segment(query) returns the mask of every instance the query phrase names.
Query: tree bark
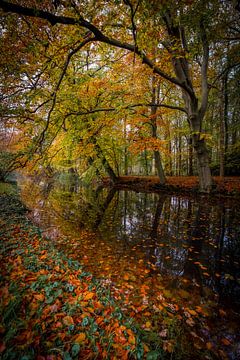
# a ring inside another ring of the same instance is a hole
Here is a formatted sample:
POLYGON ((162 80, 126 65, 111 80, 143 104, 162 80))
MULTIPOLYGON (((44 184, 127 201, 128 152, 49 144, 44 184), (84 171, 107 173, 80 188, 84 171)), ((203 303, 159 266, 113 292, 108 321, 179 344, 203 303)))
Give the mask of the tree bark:
POLYGON ((194 133, 193 138, 193 146, 196 154, 197 160, 197 165, 199 177, 199 188, 200 192, 203 192, 210 193, 212 189, 212 180, 209 162, 209 157, 207 148, 205 142, 204 138, 201 139, 199 134, 195 135, 194 133))
POLYGON ((193 176, 193 144, 192 137, 190 134, 188 142, 189 148, 189 152, 188 157, 189 155, 188 164, 188 176, 193 176))
MULTIPOLYGON (((161 185, 164 185, 166 182, 166 180, 163 168, 161 159, 160 152, 155 150, 154 153, 155 164, 157 172, 160 182, 161 185)), ((151 107, 151 119, 152 137, 156 139, 157 139, 157 120, 156 122, 157 114, 157 107, 153 105, 151 107)), ((152 81, 152 104, 156 104, 157 106, 157 98, 155 80, 153 76, 152 81)))
POLYGON ((116 183, 117 179, 117 177, 114 171, 103 153, 103 152, 101 148, 97 142, 96 138, 95 137, 91 139, 91 140, 94 145, 94 147, 96 151, 97 156, 101 159, 102 164, 108 175, 109 176, 112 183, 116 183))

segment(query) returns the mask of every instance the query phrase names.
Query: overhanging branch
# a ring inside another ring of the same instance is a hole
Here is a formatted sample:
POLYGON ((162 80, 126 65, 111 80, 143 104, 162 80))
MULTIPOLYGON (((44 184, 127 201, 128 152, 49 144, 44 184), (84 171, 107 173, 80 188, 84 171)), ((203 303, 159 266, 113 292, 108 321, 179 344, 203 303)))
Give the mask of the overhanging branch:
POLYGON ((18 5, 7 1, 1 0, 0 7, 6 12, 10 12, 32 17, 45 19, 53 26, 57 24, 75 25, 83 27, 87 29, 93 33, 95 38, 95 42, 102 42, 113 46, 119 48, 125 49, 137 55, 142 59, 142 63, 145 64, 161 77, 185 90, 192 98, 193 95, 192 90, 185 81, 181 81, 176 78, 169 75, 162 70, 162 69, 155 65, 153 61, 142 51, 134 44, 129 44, 107 36, 93 24, 86 20, 78 13, 78 18, 65 16, 61 16, 55 15, 50 12, 18 5))

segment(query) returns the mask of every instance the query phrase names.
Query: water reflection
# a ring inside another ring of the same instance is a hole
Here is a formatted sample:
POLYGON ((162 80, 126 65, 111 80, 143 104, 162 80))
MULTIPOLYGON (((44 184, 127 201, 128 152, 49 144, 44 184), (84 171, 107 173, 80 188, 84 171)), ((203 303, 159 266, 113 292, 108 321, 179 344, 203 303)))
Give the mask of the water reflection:
POLYGON ((121 271, 129 270, 127 266, 131 263, 131 271, 140 264, 145 266, 148 270, 147 277, 161 275, 162 279, 167 279, 165 288, 172 289, 183 288, 189 292, 197 292, 201 298, 210 296, 221 304, 233 306, 238 309, 240 296, 240 273, 239 268, 240 240, 239 209, 235 203, 229 201, 217 200, 210 202, 203 199, 152 193, 139 193, 133 191, 99 188, 94 191, 90 187, 85 187, 75 178, 70 177, 53 182, 41 181, 37 183, 22 182, 22 196, 29 207, 33 209, 34 220, 44 228, 47 235, 54 238, 63 234, 72 239, 78 237, 83 230, 91 230, 95 235, 96 241, 91 240, 80 248, 70 240, 66 247, 72 247, 71 251, 81 260, 91 258, 92 260, 86 260, 86 265, 97 274, 100 269, 103 274, 107 268, 107 274, 116 279, 119 275, 116 263, 122 264, 124 258, 128 265, 122 265, 121 271), (33 193, 37 196, 29 196, 29 185, 33 193))
POLYGON ((171 325, 172 320, 181 322, 181 330, 187 333, 187 342, 205 350, 207 343, 218 358, 237 359, 240 353, 239 328, 240 277, 239 257, 240 253, 240 232, 239 215, 240 209, 237 203, 229 199, 216 199, 209 201, 204 198, 197 198, 159 193, 140 193, 132 191, 111 189, 100 187, 92 188, 84 186, 76 177, 64 177, 52 181, 21 179, 20 183, 23 200, 32 211, 30 216, 43 230, 45 234, 58 248, 69 256, 81 262, 85 268, 101 280, 104 286, 108 286, 112 296, 122 304, 121 309, 144 326, 151 318, 156 333, 171 325), (231 344, 226 348, 225 343, 231 344))

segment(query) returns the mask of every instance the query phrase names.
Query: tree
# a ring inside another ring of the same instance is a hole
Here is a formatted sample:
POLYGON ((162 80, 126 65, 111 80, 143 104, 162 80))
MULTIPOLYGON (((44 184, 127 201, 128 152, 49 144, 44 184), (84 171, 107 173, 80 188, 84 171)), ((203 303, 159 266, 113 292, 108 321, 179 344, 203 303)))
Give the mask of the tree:
MULTIPOLYGON (((224 4, 214 0, 210 2, 204 1, 185 1, 178 3, 171 1, 167 2, 149 1, 126 1, 94 2, 76 2, 72 0, 71 2, 59 1, 59 5, 56 9, 51 1, 46 1, 41 5, 37 2, 29 7, 23 2, 12 3, 8 1, 1 1, 0 7, 6 12, 15 13, 28 18, 45 19, 52 27, 67 26, 73 31, 75 42, 72 43, 60 76, 49 100, 49 110, 46 125, 42 132, 44 136, 48 128, 56 101, 57 93, 61 85, 62 80, 74 55, 90 44, 99 44, 104 43, 113 47, 125 50, 132 53, 141 59, 142 63, 152 70, 155 75, 162 78, 181 90, 182 97, 177 104, 162 103, 158 106, 175 109, 186 114, 197 159, 200 186, 200 190, 204 192, 210 192, 212 187, 212 181, 209 164, 209 158, 203 128, 203 123, 208 104, 209 84, 208 72, 212 45, 217 42, 217 36, 222 36, 222 32, 214 31, 224 25, 224 30, 228 25, 225 20, 226 16, 233 18, 235 10, 232 3, 224 4), (161 57, 168 57, 168 61, 164 65, 161 61, 161 57), (153 48, 158 50, 152 54, 153 48)), ((67 41, 69 46, 69 40, 65 34, 62 41, 67 41)))

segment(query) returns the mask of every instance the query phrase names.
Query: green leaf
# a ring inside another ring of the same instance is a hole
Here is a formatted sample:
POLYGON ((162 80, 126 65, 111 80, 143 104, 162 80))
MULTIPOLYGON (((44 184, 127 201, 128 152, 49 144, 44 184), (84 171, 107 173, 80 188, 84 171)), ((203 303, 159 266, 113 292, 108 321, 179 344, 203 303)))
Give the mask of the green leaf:
POLYGON ((78 355, 78 354, 80 350, 80 345, 79 344, 75 344, 72 346, 71 353, 74 358, 76 355, 78 355))
POLYGON ((70 354, 68 353, 70 352, 64 352, 63 355, 63 360, 72 360, 72 358, 70 354))
POLYGON ((160 353, 157 351, 152 351, 148 353, 146 359, 149 360, 158 360, 160 357, 160 353))

